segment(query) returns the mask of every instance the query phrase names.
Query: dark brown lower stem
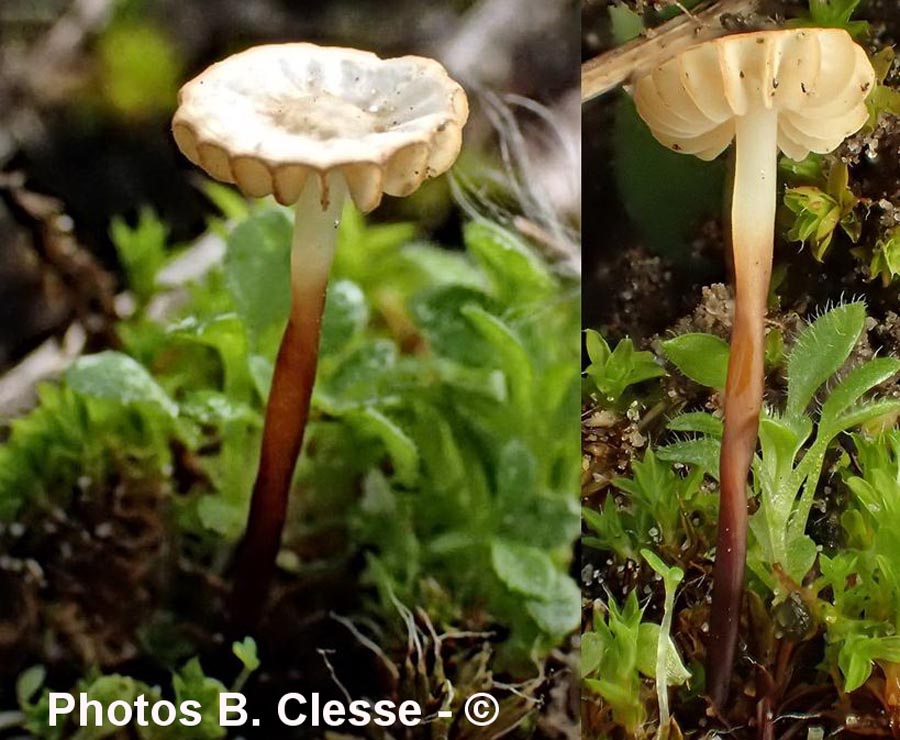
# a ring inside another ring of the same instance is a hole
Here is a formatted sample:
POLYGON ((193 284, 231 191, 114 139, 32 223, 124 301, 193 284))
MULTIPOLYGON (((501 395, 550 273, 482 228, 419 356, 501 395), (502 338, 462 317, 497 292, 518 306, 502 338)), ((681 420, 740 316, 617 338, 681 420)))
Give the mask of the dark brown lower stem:
POLYGON ((267 599, 286 517, 293 472, 302 446, 316 371, 321 322, 327 285, 327 277, 317 289, 295 292, 291 313, 278 353, 266 411, 258 473, 253 489, 247 528, 238 552, 237 568, 230 611, 233 626, 238 630, 250 630, 258 623, 267 599))
POLYGON ((762 306, 754 296, 745 301, 738 286, 725 398, 725 416, 720 463, 720 504, 708 651, 707 672, 707 691, 714 704, 721 709, 726 701, 735 658, 743 592, 747 545, 747 480, 756 446, 763 388, 764 334, 764 296, 762 306))

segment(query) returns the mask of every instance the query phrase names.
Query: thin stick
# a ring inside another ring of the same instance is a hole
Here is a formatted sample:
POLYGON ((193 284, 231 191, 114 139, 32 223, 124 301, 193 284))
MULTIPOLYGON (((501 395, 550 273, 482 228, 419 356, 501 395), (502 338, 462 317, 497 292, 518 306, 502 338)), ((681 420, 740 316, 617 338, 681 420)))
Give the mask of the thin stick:
POLYGON ((763 0, 720 0, 720 2, 701 4, 692 15, 681 14, 634 40, 585 62, 582 66, 582 103, 590 100, 646 74, 652 69, 686 48, 701 42, 728 34, 727 22, 730 16, 756 13, 763 0))

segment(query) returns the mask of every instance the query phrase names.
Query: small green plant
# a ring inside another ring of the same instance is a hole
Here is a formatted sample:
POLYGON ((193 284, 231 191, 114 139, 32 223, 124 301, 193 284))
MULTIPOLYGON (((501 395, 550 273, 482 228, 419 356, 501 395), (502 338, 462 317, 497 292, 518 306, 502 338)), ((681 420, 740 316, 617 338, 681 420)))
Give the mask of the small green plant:
POLYGON ((656 680, 659 714, 659 725, 662 731, 668 728, 670 719, 668 700, 668 691, 672 675, 671 666, 679 666, 680 670, 676 683, 683 683, 690 675, 681 664, 680 658, 673 648, 671 634, 675 595, 678 586, 684 578, 684 571, 678 566, 669 567, 653 551, 643 550, 642 555, 649 565, 663 581, 665 596, 662 621, 659 627, 659 634, 657 640, 657 648, 655 677, 665 676, 666 680, 656 680))
MULTIPOLYGON (((39 389, 39 407, 26 416, 11 422, 9 439, 0 449, 0 520, 10 522, 21 516, 26 508, 37 509, 54 506, 65 506, 78 489, 79 479, 98 491, 116 475, 126 480, 159 480, 172 461, 168 443, 175 422, 165 406, 169 401, 144 369, 132 361, 118 363, 119 368, 136 371, 127 376, 130 393, 124 398, 88 396, 71 387, 44 385, 39 389)), ((78 369, 72 370, 77 385, 81 382, 78 369)))
MULTIPOLYGON (((891 708, 896 700, 890 688, 900 673, 900 508, 900 430, 883 431, 900 417, 900 400, 877 392, 900 373, 900 360, 888 357, 852 359, 867 326, 866 310, 861 302, 850 302, 828 310, 788 340, 782 363, 787 385, 778 405, 767 406, 760 421, 759 448, 753 459, 751 493, 756 499, 751 516, 748 561, 749 618, 759 631, 760 650, 777 651, 784 630, 797 630, 783 641, 809 649, 813 637, 824 636, 822 671, 838 679, 844 692, 866 689, 891 708), (828 500, 840 489, 842 537, 824 539, 820 530, 810 524, 811 513, 824 498, 822 481, 830 474, 828 500)), ((674 417, 666 425, 676 439, 649 449, 628 479, 614 481, 619 494, 609 493, 599 512, 586 509, 584 545, 610 553, 610 578, 624 560, 645 560, 663 581, 665 593, 659 634, 669 634, 677 587, 684 568, 709 559, 717 497, 708 482, 717 480, 723 420, 708 412, 692 411, 674 417)), ((635 586, 622 606, 609 595, 610 609, 595 606, 593 630, 586 635, 586 686, 612 714, 614 724, 632 727, 637 735, 655 725, 660 733, 666 729, 669 696, 660 682, 656 685, 657 724, 652 716, 653 697, 642 679, 651 676, 641 654, 643 619, 637 594, 650 592, 639 570, 635 586)), ((728 361, 728 352, 711 351, 722 343, 713 336, 692 334, 666 341, 663 351, 678 371, 716 390, 728 361)), ((696 602, 677 622, 696 640, 691 624, 696 615, 696 602)), ((783 687, 774 687, 759 702, 777 702, 783 687)), ((753 655, 768 672, 773 651, 753 655)), ((668 648, 657 639, 655 662, 668 657, 668 648)))
POLYGON ((588 329, 585 333, 585 341, 590 363, 584 372, 605 404, 616 405, 629 387, 650 379, 664 376, 665 372, 652 353, 647 351, 636 351, 630 338, 621 339, 613 350, 599 332, 588 329))
MULTIPOLYGON (((880 278, 884 287, 888 287, 900 274, 900 227, 895 227, 882 238, 877 241, 871 255, 868 267, 869 279, 874 280, 880 278)), ((865 257, 861 252, 858 256, 865 257)))
POLYGON ((815 259, 821 262, 832 241, 835 230, 840 226, 851 242, 856 243, 861 236, 862 222, 857 211, 859 200, 849 187, 849 170, 845 163, 835 161, 831 165, 827 180, 823 187, 808 185, 786 188, 784 198, 785 205, 795 218, 787 237, 793 241, 798 241, 809 246, 815 259))
MULTIPOLYGON (((825 313, 801 332, 788 354, 786 364, 788 391, 783 411, 767 408, 760 422, 760 451, 753 463, 753 489, 760 503, 749 524, 753 539, 748 563, 757 577, 780 598, 786 596, 779 570, 796 584, 802 583, 816 560, 817 546, 807 533, 807 522, 826 459, 838 436, 869 421, 900 411, 900 402, 892 399, 868 399, 871 391, 900 372, 900 361, 893 358, 873 358, 853 368, 834 381, 864 331, 866 318, 863 303, 844 304, 825 313), (818 396, 818 413, 811 413, 810 406, 818 396), (825 392, 822 387, 829 382, 835 384, 825 392)), ((715 477, 718 444, 721 437, 719 421, 709 415, 695 413, 675 418, 669 427, 682 432, 697 432, 697 437, 660 448, 657 452, 660 459, 693 464, 715 477)))
MULTIPOLYGON (((320 531, 344 545, 329 557, 367 562, 364 579, 391 615, 395 599, 420 603, 427 592, 435 621, 455 622, 478 612, 509 628, 506 655, 521 658, 550 649, 578 625, 580 594, 568 571, 579 526, 575 416, 579 397, 577 288, 554 275, 524 240, 495 223, 475 220, 464 227, 465 252, 418 241, 412 224, 369 225, 351 208, 344 217, 323 320, 320 364, 312 406, 310 441, 300 460, 294 486, 303 487, 304 528, 290 530, 287 550, 320 531)), ((113 229, 133 291, 142 293, 134 314, 116 326, 122 347, 79 359, 59 384, 43 386, 38 408, 11 423, 7 442, 0 447, 0 519, 10 522, 42 516, 87 491, 102 491, 118 485, 156 491, 184 534, 200 543, 198 556, 225 564, 244 524, 273 362, 289 303, 290 221, 283 209, 262 205, 240 214, 227 230, 224 260, 183 289, 171 313, 160 316, 146 309, 163 290, 159 276, 181 257, 160 242, 165 230, 146 212, 133 230, 120 223, 113 229), (185 454, 191 459, 191 473, 178 469, 185 454)))
POLYGON ((607 496, 603 509, 599 512, 587 508, 583 510, 584 521, 593 534, 584 538, 583 543, 587 546, 614 552, 621 558, 635 560, 641 547, 651 546, 676 552, 684 532, 683 523, 686 518, 710 508, 710 499, 701 489, 704 473, 703 469, 697 468, 684 477, 672 470, 671 464, 656 457, 652 449, 648 449, 642 460, 635 460, 632 466, 633 476, 629 478, 618 478, 613 481, 614 488, 623 493, 623 505, 616 505, 613 495, 607 496))
POLYGON ((633 522, 634 518, 629 509, 618 505, 614 496, 607 495, 600 511, 584 507, 582 513, 583 522, 592 534, 582 536, 582 543, 587 547, 613 553, 621 560, 637 560, 639 546, 633 522))
POLYGON ((808 25, 814 27, 825 27, 842 28, 855 37, 864 36, 868 31, 869 26, 867 22, 851 19, 854 13, 862 0, 809 0, 809 10, 808 17, 800 20, 798 25, 808 25))
POLYGON ((642 611, 638 603, 636 592, 631 591, 621 609, 611 596, 600 611, 595 609, 593 629, 582 634, 581 651, 581 669, 585 687, 599 695, 610 706, 614 721, 632 735, 646 719, 646 713, 641 674, 650 676, 655 669, 655 652, 646 650, 648 642, 644 640, 644 649, 641 648, 642 611))
MULTIPOLYGON (((621 608, 611 596, 602 607, 595 607, 593 629, 582 634, 581 667, 584 686, 597 695, 610 707, 614 722, 620 724, 632 737, 647 719, 644 677, 656 679, 663 695, 669 687, 682 685, 689 680, 691 674, 683 664, 668 630, 655 623, 643 621, 643 610, 639 604, 636 592, 631 591, 621 608), (661 667, 665 677, 663 681, 658 680, 661 667)), ((662 568, 670 578, 666 585, 667 591, 679 580, 677 569, 667 570, 663 564, 662 568)), ((661 565, 661 561, 652 560, 654 564, 661 565)))
POLYGON ((814 585, 820 596, 830 655, 843 675, 845 691, 854 691, 867 681, 876 662, 886 671, 897 673, 900 663, 900 497, 900 432, 893 430, 874 437, 863 434, 853 434, 854 463, 847 463, 844 472, 846 484, 852 494, 850 505, 841 518, 847 544, 839 551, 820 557, 821 576, 814 585))
MULTIPOLYGON (((824 259, 839 228, 854 246, 850 251, 866 267, 870 280, 880 279, 887 287, 900 272, 900 258, 897 254, 897 236, 895 230, 883 231, 874 242, 860 242, 866 220, 872 208, 871 202, 856 195, 850 187, 850 172, 847 164, 834 154, 824 155, 811 153, 802 161, 796 162, 786 157, 780 158, 779 169, 787 185, 783 199, 785 210, 783 221, 788 239, 808 245, 814 258, 819 262, 824 259)), ((894 49, 886 47, 870 57, 875 74, 875 81, 866 99, 869 118, 862 131, 865 135, 875 131, 881 116, 900 116, 900 92, 884 83, 895 62, 894 49)), ((859 2, 826 2, 813 3, 823 20, 812 24, 846 27, 846 22, 859 2)), ((865 22, 849 21, 849 26, 864 31, 865 22)))
POLYGON ((119 260, 126 273, 128 285, 135 297, 142 303, 146 303, 157 291, 156 280, 157 274, 168 259, 168 229, 150 208, 141 208, 136 226, 131 227, 123 218, 117 217, 112 220, 110 227, 110 237, 116 249, 119 260))
POLYGON ((876 75, 876 83, 867 101, 870 114, 868 128, 873 129, 879 116, 883 114, 900 115, 900 91, 885 84, 884 83, 895 63, 895 52, 893 47, 886 47, 874 55, 871 59, 876 75))
MULTIPOLYGON (((165 693, 180 708, 184 702, 193 701, 200 721, 191 727, 176 722, 166 725, 156 724, 148 719, 142 726, 134 722, 135 735, 142 740, 215 740, 226 736, 227 730, 219 721, 219 696, 223 691, 239 692, 248 678, 259 668, 260 662, 256 654, 255 641, 249 637, 232 645, 232 651, 242 664, 242 670, 230 687, 205 674, 199 660, 193 658, 172 674, 171 690, 165 693)), ((50 688, 45 688, 46 670, 40 664, 22 672, 16 684, 17 699, 24 716, 23 726, 32 736, 41 740, 62 740, 67 737, 76 740, 92 740, 115 736, 122 729, 110 723, 105 715, 100 725, 79 727, 68 721, 57 722, 55 726, 50 725, 50 688)), ((84 692, 88 701, 98 701, 104 708, 117 701, 132 704, 141 695, 150 705, 165 698, 160 687, 149 685, 132 677, 118 674, 102 674, 96 670, 92 670, 67 693, 77 696, 84 692)))

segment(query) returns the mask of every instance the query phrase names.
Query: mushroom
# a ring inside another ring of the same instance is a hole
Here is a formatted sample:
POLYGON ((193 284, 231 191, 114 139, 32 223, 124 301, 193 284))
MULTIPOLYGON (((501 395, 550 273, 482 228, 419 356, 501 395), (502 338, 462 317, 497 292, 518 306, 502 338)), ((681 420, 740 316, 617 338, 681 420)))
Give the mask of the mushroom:
POLYGON ((731 215, 731 229, 735 290, 735 311, 725 395, 725 418, 720 460, 720 503, 707 671, 709 696, 717 707, 725 703, 735 654, 746 559, 747 519, 746 483, 756 446, 763 390, 764 326, 773 255, 778 149, 791 159, 802 160, 811 152, 829 153, 862 127, 868 117, 865 100, 875 81, 873 69, 865 53, 844 30, 811 28, 756 32, 725 37, 689 48, 635 83, 635 107, 658 141, 673 150, 711 161, 734 140, 736 145, 731 215))
POLYGON ((265 416, 258 473, 253 489, 247 526, 239 555, 233 598, 233 619, 248 627, 257 621, 266 597, 280 543, 295 464, 302 445, 316 370, 321 320, 340 219, 347 195, 363 213, 378 207, 383 195, 408 196, 426 179, 448 171, 459 154, 468 108, 465 92, 436 61, 416 56, 382 59, 369 52, 301 43, 257 46, 215 64, 182 87, 172 125, 175 141, 187 158, 218 180, 235 184, 249 197, 273 196, 282 205, 296 204, 291 259, 292 306, 277 358, 265 416))

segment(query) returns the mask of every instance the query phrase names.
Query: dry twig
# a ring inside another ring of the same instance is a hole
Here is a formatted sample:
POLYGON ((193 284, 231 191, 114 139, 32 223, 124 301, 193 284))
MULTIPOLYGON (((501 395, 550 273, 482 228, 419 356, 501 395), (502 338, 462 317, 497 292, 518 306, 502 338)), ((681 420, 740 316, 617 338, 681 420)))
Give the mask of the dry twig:
POLYGON ((759 10, 762 0, 721 0, 699 6, 692 15, 681 14, 634 40, 585 62, 582 66, 582 102, 592 99, 647 73, 651 69, 689 46, 725 35, 735 27, 735 17, 753 15, 759 10))

